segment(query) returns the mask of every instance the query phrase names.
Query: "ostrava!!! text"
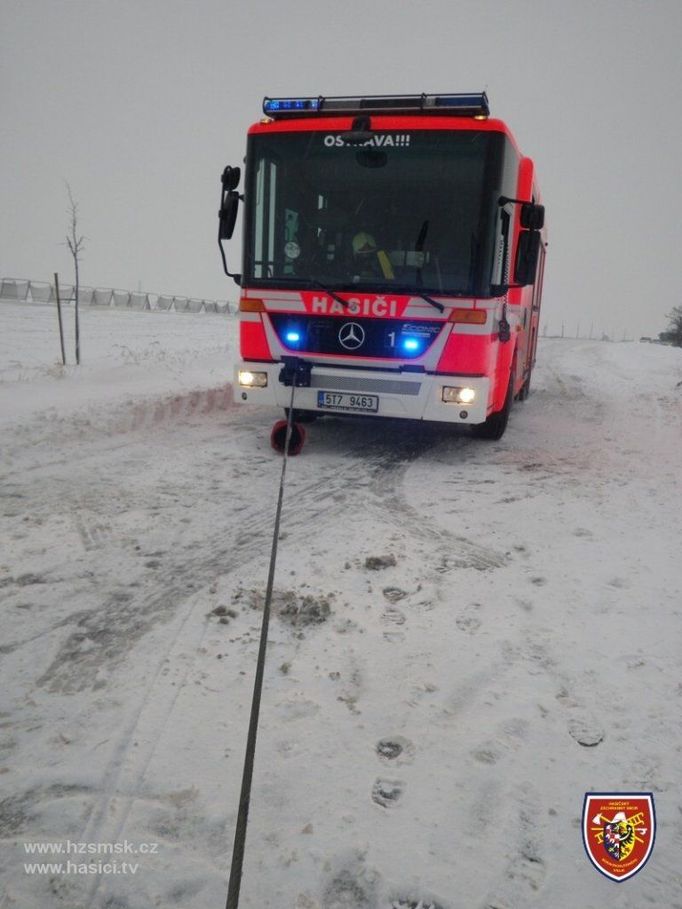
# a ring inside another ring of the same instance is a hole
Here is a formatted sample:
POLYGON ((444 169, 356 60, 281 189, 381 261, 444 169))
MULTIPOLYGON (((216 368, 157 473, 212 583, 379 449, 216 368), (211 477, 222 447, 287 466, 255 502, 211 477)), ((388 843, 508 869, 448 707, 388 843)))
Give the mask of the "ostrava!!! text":
POLYGON ((408 147, 410 144, 411 134, 381 134, 379 133, 362 143, 348 142, 347 143, 343 135, 337 135, 329 134, 324 137, 324 145, 328 147, 360 147, 364 146, 377 147, 408 147))

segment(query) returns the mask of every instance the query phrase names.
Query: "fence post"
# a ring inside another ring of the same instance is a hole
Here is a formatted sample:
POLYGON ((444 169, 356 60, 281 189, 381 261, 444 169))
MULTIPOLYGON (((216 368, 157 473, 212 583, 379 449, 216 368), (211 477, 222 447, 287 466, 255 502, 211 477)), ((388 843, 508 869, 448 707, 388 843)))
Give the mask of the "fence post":
POLYGON ((63 365, 66 365, 63 329, 61 305, 59 289, 58 273, 54 273, 55 287, 57 306, 61 350, 63 365))

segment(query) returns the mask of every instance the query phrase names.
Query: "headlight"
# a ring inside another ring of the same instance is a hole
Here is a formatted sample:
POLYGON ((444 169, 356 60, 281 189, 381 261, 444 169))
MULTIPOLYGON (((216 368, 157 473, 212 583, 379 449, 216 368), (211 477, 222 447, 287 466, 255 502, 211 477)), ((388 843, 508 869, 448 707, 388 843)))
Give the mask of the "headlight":
POLYGON ((238 374, 238 382, 240 386, 253 388, 254 387, 267 387, 267 372, 254 372, 247 370, 240 370, 238 374))
POLYGON ((452 387, 446 386, 442 388, 442 399, 444 403, 449 403, 464 404, 468 405, 472 404, 476 397, 476 391, 470 387, 452 387))

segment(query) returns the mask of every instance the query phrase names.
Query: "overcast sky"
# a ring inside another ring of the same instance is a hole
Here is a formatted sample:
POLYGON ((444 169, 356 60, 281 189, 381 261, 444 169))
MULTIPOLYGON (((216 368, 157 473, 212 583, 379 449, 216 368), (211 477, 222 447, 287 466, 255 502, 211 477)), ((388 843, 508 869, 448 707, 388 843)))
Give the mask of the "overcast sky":
MULTIPOLYGON (((493 114, 509 123, 523 151, 536 160, 547 213, 550 243, 543 308, 545 325, 554 334, 564 321, 566 334, 607 331, 637 337, 665 329, 665 313, 681 303, 682 229, 680 175, 682 160, 682 0, 435 0, 404 4, 396 0, 253 0, 243 3, 213 0, 2 0, 0 7, 0 275, 48 280, 56 269, 68 281, 72 268, 63 242, 67 221, 66 179, 79 203, 80 226, 87 239, 81 275, 84 284, 234 300, 238 288, 222 274, 215 238, 220 172, 225 164, 242 162, 247 127, 260 116, 263 95, 447 92, 487 90, 493 114)), ((228 258, 236 269, 239 255, 233 247, 228 258)))

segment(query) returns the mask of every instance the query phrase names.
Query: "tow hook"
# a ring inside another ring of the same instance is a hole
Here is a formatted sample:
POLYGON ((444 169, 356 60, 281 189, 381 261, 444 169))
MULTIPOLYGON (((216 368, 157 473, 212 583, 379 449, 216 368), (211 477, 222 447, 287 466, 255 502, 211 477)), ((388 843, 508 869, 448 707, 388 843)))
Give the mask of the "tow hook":
POLYGON ((282 357, 283 366, 279 375, 279 381, 287 387, 310 387, 311 383, 311 378, 312 364, 295 357, 282 357))

